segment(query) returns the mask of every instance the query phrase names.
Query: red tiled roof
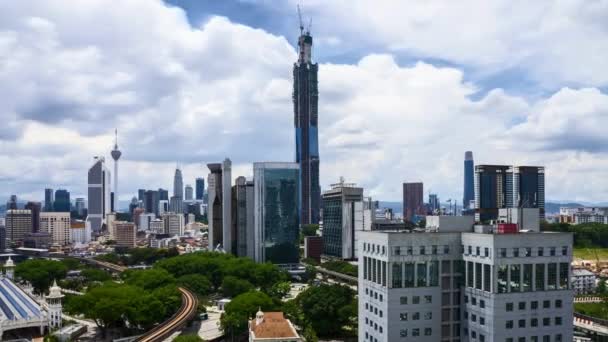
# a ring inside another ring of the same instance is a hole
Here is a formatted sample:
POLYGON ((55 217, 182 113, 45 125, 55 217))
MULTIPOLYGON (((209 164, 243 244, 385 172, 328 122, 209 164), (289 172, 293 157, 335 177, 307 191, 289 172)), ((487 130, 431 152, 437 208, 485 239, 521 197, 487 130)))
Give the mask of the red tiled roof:
POLYGON ((295 338, 299 337, 292 327, 287 319, 285 319, 282 312, 265 312, 263 321, 257 325, 255 319, 252 320, 250 329, 254 334, 256 338, 295 338))

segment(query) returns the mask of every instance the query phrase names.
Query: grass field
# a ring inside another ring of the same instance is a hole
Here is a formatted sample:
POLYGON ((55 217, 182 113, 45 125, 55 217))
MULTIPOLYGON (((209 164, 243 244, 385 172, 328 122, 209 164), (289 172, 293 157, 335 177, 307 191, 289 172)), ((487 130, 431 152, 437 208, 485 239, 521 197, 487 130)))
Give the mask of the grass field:
POLYGON ((575 303, 574 306, 575 311, 582 314, 603 319, 608 319, 608 305, 605 303, 575 303))
POLYGON ((574 248, 574 257, 587 260, 595 260, 599 257, 600 260, 608 260, 608 248, 574 248))

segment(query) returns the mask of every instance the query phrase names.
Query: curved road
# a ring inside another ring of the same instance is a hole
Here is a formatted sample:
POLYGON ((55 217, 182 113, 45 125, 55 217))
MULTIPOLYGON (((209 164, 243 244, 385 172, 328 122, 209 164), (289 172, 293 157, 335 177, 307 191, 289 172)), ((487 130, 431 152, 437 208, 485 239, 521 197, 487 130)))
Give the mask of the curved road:
POLYGON ((178 287, 182 295, 182 304, 177 313, 168 320, 142 335, 138 337, 135 341, 146 342, 153 342, 162 341, 195 315, 198 305, 198 299, 193 293, 182 287, 178 287))

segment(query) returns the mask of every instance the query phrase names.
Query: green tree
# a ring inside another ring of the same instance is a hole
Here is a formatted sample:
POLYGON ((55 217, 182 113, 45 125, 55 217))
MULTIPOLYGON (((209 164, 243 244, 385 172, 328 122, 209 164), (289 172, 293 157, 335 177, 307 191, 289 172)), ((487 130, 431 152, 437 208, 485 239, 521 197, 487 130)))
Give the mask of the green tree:
POLYGON ((181 276, 177 280, 177 284, 185 287, 193 291, 200 296, 204 296, 209 295, 212 291, 213 286, 206 276, 199 274, 190 274, 181 276))
POLYGON ((81 271, 81 276, 85 278, 88 282, 102 282, 113 279, 112 278, 112 276, 107 272, 103 270, 92 268, 88 268, 81 271))
POLYGON ((296 302, 301 309, 305 318, 305 322, 309 324, 319 336, 334 336, 339 335, 344 326, 350 326, 355 324, 357 312, 357 306, 354 291, 348 287, 340 285, 324 285, 310 287, 298 295, 296 302))
POLYGON ((60 280, 65 278, 68 269, 64 263, 57 261, 41 259, 31 259, 17 264, 15 271, 15 275, 20 278, 29 282, 33 287, 35 292, 42 295, 50 286, 54 280, 60 280))
POLYGON ((226 335, 232 338, 236 337, 242 334, 246 331, 249 317, 254 317, 259 308, 263 311, 273 311, 277 309, 272 299, 264 293, 259 291, 249 291, 234 298, 231 302, 227 304, 225 312, 222 316, 220 321, 222 329, 226 335))
POLYGON ((227 297, 235 297, 243 293, 253 290, 253 285, 249 281, 237 278, 233 276, 225 276, 222 285, 222 294, 227 297))
POLYGON ((283 298, 290 292, 291 288, 291 284, 288 282, 280 282, 275 284, 274 284, 269 294, 273 297, 278 299, 282 299, 283 298))
POLYGON ((607 290, 606 281, 605 279, 601 279, 598 284, 597 291, 597 293, 601 295, 605 295, 607 294, 607 290))
POLYGON ((204 342, 204 340, 197 335, 193 334, 188 334, 190 335, 181 335, 177 337, 172 341, 174 342, 204 342))
POLYGON ((151 290, 175 283, 175 278, 169 273, 163 269, 149 269, 147 270, 130 270, 123 273, 124 277, 126 283, 131 285, 140 287, 147 290, 151 290))

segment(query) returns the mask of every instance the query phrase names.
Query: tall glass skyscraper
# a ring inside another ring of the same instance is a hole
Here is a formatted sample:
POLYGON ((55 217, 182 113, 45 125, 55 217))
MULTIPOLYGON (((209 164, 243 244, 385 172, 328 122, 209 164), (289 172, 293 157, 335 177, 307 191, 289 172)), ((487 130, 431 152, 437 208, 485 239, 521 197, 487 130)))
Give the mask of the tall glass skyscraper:
POLYGON ((184 189, 183 186, 183 182, 182 173, 180 169, 176 168, 174 176, 174 181, 173 185, 174 187, 173 191, 173 195, 177 197, 184 198, 183 193, 184 189))
POLYGON ((57 212, 70 212, 71 203, 70 200, 70 193, 66 190, 62 189, 58 189, 55 193, 54 207, 54 211, 57 212))
POLYGON ((463 203, 463 209, 473 209, 470 204, 475 199, 474 194, 474 164, 473 155, 472 151, 465 151, 464 170, 464 180, 463 203))
POLYGON ((300 172, 298 163, 265 163, 254 163, 254 231, 255 261, 260 262, 271 262, 275 264, 294 264, 299 262, 299 188, 300 172))
POLYGON ((53 189, 49 188, 46 188, 45 191, 45 198, 44 211, 51 212, 53 211, 54 193, 53 189))
POLYGON ((203 200, 204 194, 205 182, 204 178, 200 177, 198 178, 196 178, 195 185, 195 199, 198 200, 203 200))
POLYGON ((293 87, 294 119, 296 143, 296 162, 300 164, 301 169, 300 176, 301 191, 300 204, 300 218, 302 224, 319 223, 320 202, 321 194, 319 180, 318 120, 318 64, 312 63, 312 49, 313 39, 309 32, 300 27, 300 36, 298 40, 299 57, 293 68, 293 76, 294 80, 293 87))

